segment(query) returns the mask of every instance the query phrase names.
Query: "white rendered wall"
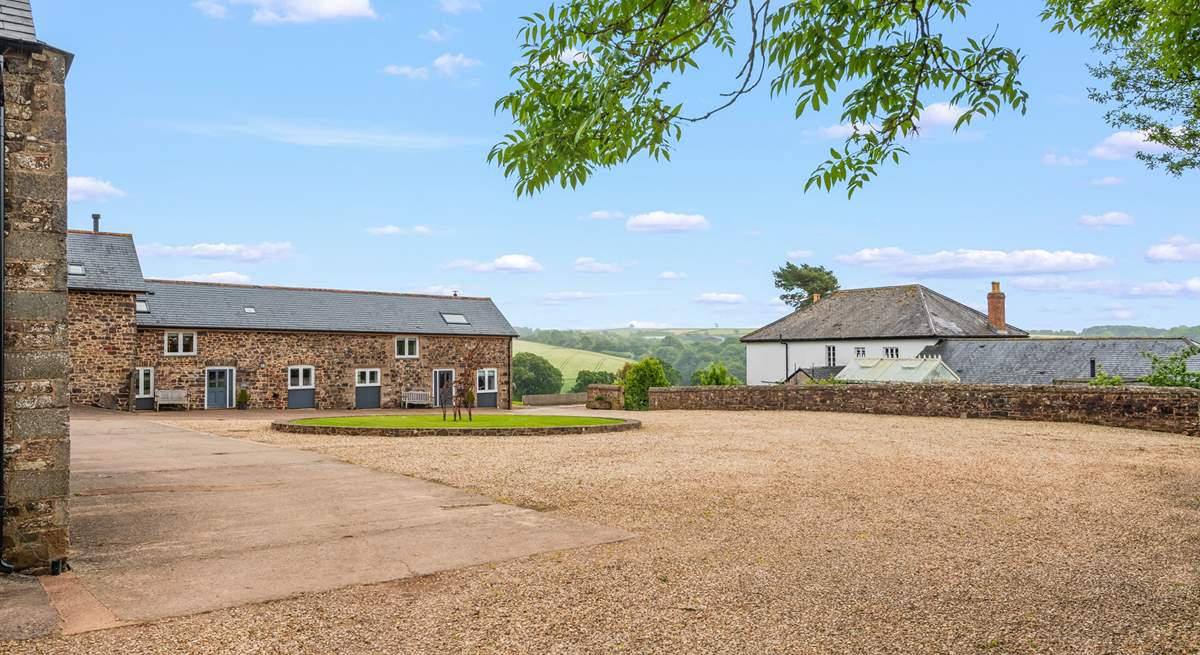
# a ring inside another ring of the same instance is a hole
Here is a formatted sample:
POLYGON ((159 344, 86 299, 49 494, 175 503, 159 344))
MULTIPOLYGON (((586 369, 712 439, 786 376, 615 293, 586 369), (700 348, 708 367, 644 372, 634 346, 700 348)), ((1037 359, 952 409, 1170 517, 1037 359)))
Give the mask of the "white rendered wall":
POLYGON ((916 339, 877 339, 822 341, 798 341, 786 342, 786 357, 785 345, 778 342, 747 342, 747 384, 768 384, 782 381, 799 368, 823 367, 827 365, 826 356, 826 345, 836 346, 837 365, 844 365, 855 357, 855 349, 859 347, 866 348, 865 357, 884 357, 884 348, 891 347, 899 348, 899 358, 914 358, 926 347, 935 344, 938 340, 934 338, 916 339))

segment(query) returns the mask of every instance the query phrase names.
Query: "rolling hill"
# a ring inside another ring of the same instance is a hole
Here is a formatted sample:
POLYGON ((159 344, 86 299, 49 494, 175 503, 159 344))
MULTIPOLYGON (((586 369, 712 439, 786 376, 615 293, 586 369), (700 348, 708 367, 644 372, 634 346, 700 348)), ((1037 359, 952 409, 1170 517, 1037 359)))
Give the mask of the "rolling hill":
POLYGON ((569 391, 574 384, 577 375, 580 370, 602 370, 616 372, 627 363, 634 363, 633 360, 611 355, 516 339, 513 348, 514 353, 529 352, 540 356, 546 359, 563 373, 564 386, 563 391, 569 391))

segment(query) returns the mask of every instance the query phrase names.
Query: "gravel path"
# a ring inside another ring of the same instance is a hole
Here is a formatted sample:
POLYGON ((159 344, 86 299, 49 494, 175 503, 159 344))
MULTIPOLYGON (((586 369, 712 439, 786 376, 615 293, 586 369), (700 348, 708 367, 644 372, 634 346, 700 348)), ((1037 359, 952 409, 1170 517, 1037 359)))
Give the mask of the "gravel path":
POLYGON ((512 438, 448 437, 412 439, 317 437, 267 432, 263 422, 205 421, 190 425, 206 431, 326 452, 358 464, 444 482, 502 500, 624 528, 641 535, 635 540, 368 587, 360 587, 75 637, 0 646, 0 652, 61 653, 703 653, 1200 653, 1200 439, 1079 425, 810 413, 664 412, 639 414, 644 430, 610 435, 512 438))

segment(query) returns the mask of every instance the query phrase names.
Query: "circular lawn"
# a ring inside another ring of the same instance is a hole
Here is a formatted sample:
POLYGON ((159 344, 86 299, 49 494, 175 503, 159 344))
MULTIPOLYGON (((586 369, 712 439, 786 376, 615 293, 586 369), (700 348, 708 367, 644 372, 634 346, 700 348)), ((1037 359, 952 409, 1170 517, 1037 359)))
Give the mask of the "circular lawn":
POLYGON ((470 420, 462 419, 456 422, 451 418, 443 419, 440 414, 416 415, 378 415, 316 418, 273 422, 272 429, 277 431, 310 434, 344 434, 374 436, 427 436, 473 434, 493 436, 559 434, 576 434, 623 431, 640 427, 640 422, 634 420, 575 416, 477 414, 470 420))

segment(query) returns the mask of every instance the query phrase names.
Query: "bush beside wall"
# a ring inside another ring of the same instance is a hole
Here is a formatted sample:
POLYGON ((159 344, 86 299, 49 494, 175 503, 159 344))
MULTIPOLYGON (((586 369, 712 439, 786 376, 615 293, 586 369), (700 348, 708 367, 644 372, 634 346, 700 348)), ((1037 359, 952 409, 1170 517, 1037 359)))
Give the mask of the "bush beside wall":
POLYGON ((1118 388, 1000 385, 865 384, 861 385, 835 385, 704 387, 653 388, 649 393, 650 409, 655 410, 688 409, 833 411, 854 413, 1073 422, 1200 436, 1200 390, 1179 388, 1118 388))

